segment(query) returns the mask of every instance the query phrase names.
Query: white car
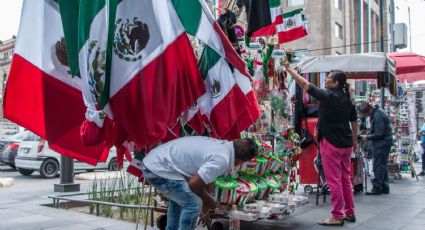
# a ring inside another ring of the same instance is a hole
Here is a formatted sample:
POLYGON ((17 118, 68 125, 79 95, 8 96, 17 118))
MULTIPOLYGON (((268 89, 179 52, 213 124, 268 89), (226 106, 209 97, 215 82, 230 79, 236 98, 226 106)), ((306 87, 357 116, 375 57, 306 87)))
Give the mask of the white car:
MULTIPOLYGON (((20 174, 27 176, 31 175, 35 171, 39 171, 40 175, 45 178, 52 178, 59 175, 60 163, 60 157, 61 155, 50 148, 48 142, 42 139, 38 136, 32 133, 30 134, 20 144, 15 161, 15 165, 20 174)), ((92 171, 100 169, 106 169, 112 171, 118 170, 116 155, 116 149, 112 147, 106 162, 100 162, 95 166, 75 160, 74 161, 74 170, 81 170, 92 171)))

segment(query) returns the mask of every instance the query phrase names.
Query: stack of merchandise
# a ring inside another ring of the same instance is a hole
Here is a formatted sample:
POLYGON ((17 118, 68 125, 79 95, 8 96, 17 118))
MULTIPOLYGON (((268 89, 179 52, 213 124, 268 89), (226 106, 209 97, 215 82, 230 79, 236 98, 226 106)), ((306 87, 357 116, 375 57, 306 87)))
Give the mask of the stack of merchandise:
POLYGON ((394 173, 394 178, 401 179, 401 174, 398 172, 406 172, 410 171, 409 166, 411 163, 411 159, 412 147, 416 138, 416 123, 415 100, 413 92, 406 92, 404 97, 394 100, 390 103, 388 103, 388 112, 392 126, 394 137, 394 145, 391 151, 390 162, 394 163, 397 169, 398 170, 389 170, 391 177, 394 173))
MULTIPOLYGON (((275 147, 264 141, 256 141, 260 148, 260 152, 259 156, 252 160, 243 164, 228 175, 219 178, 214 182, 215 188, 214 196, 216 200, 222 207, 220 210, 223 214, 227 214, 229 208, 236 204, 247 216, 246 220, 254 220, 260 218, 276 218, 284 214, 289 214, 293 212, 296 207, 306 204, 309 201, 307 197, 294 196, 294 193, 298 185, 296 178, 297 164, 298 156, 302 150, 299 147, 299 136, 291 129, 272 139, 278 143, 275 147), (254 213, 254 216, 248 213, 254 213)), ((245 133, 245 135, 257 135, 256 138, 265 137, 254 133, 245 133)))

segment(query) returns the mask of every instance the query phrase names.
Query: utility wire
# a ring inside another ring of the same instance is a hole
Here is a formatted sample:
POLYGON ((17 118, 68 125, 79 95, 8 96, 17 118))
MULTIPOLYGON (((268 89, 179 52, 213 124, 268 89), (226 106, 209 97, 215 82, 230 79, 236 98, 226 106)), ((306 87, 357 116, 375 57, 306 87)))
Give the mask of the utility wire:
MULTIPOLYGON (((343 48, 355 46, 363 45, 371 43, 378 43, 381 41, 379 40, 380 41, 375 41, 359 43, 351 44, 340 46, 336 46, 324 48, 313 49, 309 49, 306 51, 317 51, 333 49, 339 48, 343 48)), ((385 39, 384 42, 392 41, 390 39, 385 39)))

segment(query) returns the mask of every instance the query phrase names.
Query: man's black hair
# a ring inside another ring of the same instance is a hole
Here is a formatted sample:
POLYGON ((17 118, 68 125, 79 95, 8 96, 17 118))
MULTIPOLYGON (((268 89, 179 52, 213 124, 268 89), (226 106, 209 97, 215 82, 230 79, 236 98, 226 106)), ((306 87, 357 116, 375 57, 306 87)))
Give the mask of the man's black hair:
POLYGON ((255 140, 251 138, 245 138, 244 140, 247 142, 249 150, 249 154, 250 158, 254 158, 255 157, 258 155, 258 146, 255 140))

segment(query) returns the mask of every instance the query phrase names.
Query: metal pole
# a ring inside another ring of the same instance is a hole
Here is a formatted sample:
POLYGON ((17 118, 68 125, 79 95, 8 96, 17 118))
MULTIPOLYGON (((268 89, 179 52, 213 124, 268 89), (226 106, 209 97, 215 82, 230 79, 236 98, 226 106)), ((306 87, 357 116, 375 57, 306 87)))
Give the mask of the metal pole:
POLYGON ((367 20, 367 24, 368 32, 367 37, 368 47, 367 51, 368 53, 372 52, 371 34, 371 11, 370 0, 368 0, 368 10, 367 15, 368 13, 367 20))
POLYGON ((359 7, 360 13, 360 23, 359 27, 360 31, 359 31, 360 36, 359 43, 360 44, 359 47, 359 53, 363 53, 363 44, 364 40, 363 33, 363 0, 361 0, 359 1, 360 5, 359 7))
POLYGON ((73 159, 65 156, 61 155, 60 164, 60 183, 58 184, 54 184, 54 191, 57 192, 75 192, 80 191, 80 184, 78 184, 74 183, 74 164, 73 159))
MULTIPOLYGON (((379 0, 379 8, 380 34, 380 50, 381 52, 385 52, 384 49, 384 29, 383 25, 384 21, 384 15, 383 8, 384 10, 383 4, 384 0, 379 0)), ((384 80, 384 84, 381 89, 381 108, 384 109, 385 107, 385 87, 386 85, 384 80)), ((380 77, 384 77, 386 76, 382 76, 380 77)))
POLYGON ((390 11, 391 15, 391 51, 394 52, 396 51, 395 46, 394 30, 395 20, 395 4, 394 0, 391 0, 391 13, 390 11))
POLYGON ((72 183, 74 182, 74 178, 73 171, 74 170, 73 166, 73 160, 67 157, 63 156, 61 156, 60 162, 61 160, 60 177, 60 182, 61 184, 72 183))
POLYGON ((411 37, 412 39, 411 32, 411 17, 410 10, 410 6, 408 6, 408 10, 409 24, 409 42, 410 52, 412 52, 412 42, 411 37))

